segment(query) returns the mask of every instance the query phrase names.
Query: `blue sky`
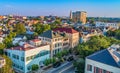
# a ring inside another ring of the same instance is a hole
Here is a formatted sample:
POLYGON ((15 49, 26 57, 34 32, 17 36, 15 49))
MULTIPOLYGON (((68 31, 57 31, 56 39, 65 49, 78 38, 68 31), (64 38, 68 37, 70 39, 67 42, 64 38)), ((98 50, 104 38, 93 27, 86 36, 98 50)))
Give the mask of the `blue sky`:
POLYGON ((50 15, 64 16, 68 16, 70 11, 70 10, 75 11, 86 11, 88 16, 97 16, 114 17, 120 17, 120 0, 0 0, 0 15, 12 14, 21 15, 29 15, 33 16, 40 15, 48 15, 52 14, 50 15))

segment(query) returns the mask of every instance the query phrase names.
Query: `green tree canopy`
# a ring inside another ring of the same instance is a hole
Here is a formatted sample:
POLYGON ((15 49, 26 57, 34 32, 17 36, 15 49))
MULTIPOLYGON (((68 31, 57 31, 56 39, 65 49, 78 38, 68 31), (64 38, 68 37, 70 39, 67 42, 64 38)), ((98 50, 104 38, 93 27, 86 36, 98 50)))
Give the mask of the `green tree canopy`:
POLYGON ((19 34, 24 34, 26 31, 25 25, 23 24, 16 24, 15 29, 16 33, 19 34))
POLYGON ((84 58, 89 55, 97 51, 108 48, 109 46, 115 43, 120 43, 120 41, 113 38, 111 38, 103 36, 92 36, 94 37, 90 37, 92 38, 88 41, 84 43, 78 45, 77 48, 76 48, 78 53, 84 58))
POLYGON ((32 67, 32 71, 38 70, 39 68, 40 67, 36 64, 33 64, 32 67))
POLYGON ((35 24, 34 26, 33 24, 34 30, 35 32, 39 34, 43 33, 45 31, 50 30, 50 25, 46 24, 45 25, 39 24, 35 24))

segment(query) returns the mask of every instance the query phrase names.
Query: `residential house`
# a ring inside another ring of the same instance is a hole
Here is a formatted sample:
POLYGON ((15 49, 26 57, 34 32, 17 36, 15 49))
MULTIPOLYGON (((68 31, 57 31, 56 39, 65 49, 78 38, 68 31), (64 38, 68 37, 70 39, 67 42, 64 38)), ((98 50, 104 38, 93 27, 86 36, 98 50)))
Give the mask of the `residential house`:
POLYGON ((120 25, 117 23, 110 23, 100 22, 96 22, 96 27, 109 27, 117 29, 119 29, 120 25))
POLYGON ((22 40, 22 42, 27 40, 27 37, 23 35, 19 35, 15 37, 15 39, 14 37, 12 42, 13 44, 14 45, 15 45, 21 42, 22 40))
POLYGON ((96 52, 93 54, 86 57, 86 61, 85 64, 86 62, 85 67, 85 73, 120 73, 120 45, 114 45, 116 44, 113 45, 106 49, 96 52))
POLYGON ((62 33, 66 33, 64 34, 68 35, 69 40, 70 44, 70 48, 73 48, 79 44, 79 32, 78 32, 75 30, 71 28, 66 28, 62 27, 64 28, 57 28, 52 31, 54 31, 62 33))

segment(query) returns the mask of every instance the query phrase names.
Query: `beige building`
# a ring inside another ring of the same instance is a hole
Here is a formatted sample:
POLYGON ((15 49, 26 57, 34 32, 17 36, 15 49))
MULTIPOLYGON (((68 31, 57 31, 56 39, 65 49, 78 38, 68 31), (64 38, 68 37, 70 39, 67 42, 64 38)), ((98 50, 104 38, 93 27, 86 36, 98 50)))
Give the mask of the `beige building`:
POLYGON ((71 48, 73 48, 79 44, 79 32, 78 32, 75 30, 71 28, 57 28, 53 30, 56 31, 63 33, 66 33, 68 36, 70 47, 71 48))
POLYGON ((51 52, 51 57, 57 53, 64 49, 68 49, 69 47, 69 40, 66 34, 64 33, 55 32, 51 30, 49 30, 45 32, 38 37, 41 39, 43 43, 47 43, 50 44, 51 52))
POLYGON ((86 22, 87 13, 83 11, 75 11, 77 12, 73 12, 72 15, 72 20, 75 22, 82 22, 84 25, 86 22))

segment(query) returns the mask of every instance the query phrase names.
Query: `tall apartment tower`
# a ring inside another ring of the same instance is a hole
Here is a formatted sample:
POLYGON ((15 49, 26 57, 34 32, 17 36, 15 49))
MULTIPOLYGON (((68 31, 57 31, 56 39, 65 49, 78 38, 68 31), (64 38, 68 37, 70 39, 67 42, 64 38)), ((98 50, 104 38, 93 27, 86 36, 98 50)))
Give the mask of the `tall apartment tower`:
POLYGON ((75 11, 77 12, 72 12, 72 20, 75 22, 82 22, 82 24, 85 24, 86 22, 87 13, 84 11, 75 11))
POLYGON ((72 19, 72 11, 70 11, 70 19, 72 19))

